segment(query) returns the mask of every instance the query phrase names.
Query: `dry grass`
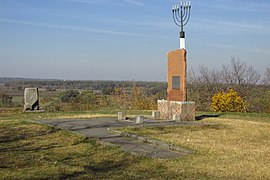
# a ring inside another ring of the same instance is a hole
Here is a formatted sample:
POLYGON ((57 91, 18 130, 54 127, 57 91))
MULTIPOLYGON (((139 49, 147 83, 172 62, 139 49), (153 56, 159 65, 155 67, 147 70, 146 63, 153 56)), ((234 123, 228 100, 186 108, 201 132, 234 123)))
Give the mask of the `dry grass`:
MULTIPOLYGON (((46 119, 55 118, 85 118, 99 116, 106 116, 115 115, 115 112, 71 112, 67 113, 43 113, 39 114, 17 113, 10 116, 0 117, 0 179, 111 179, 269 179, 270 175, 270 120, 269 115, 249 116, 246 114, 238 114, 236 119, 231 115, 227 115, 217 118, 204 119, 202 122, 214 122, 214 125, 166 127, 138 128, 127 128, 123 130, 137 133, 194 150, 195 153, 179 159, 165 160, 137 157, 124 152, 117 148, 105 146, 95 140, 90 140, 80 135, 34 123, 26 120, 46 119)), ((132 112, 131 114, 142 113, 138 112, 132 112)))
MULTIPOLYGON (((90 140, 76 134, 65 131, 61 131, 42 125, 24 121, 12 120, 6 120, 4 121, 0 121, 0 175, 0 179, 64 179, 68 178, 89 179, 104 179, 122 177, 131 176, 129 177, 136 176, 137 171, 131 172, 133 171, 128 172, 128 168, 138 162, 143 162, 148 159, 142 158, 137 158, 121 151, 118 148, 105 146, 94 140, 90 140)), ((142 169, 136 169, 140 171, 142 169)))
POLYGON ((95 140, 91 140, 77 134, 61 130, 57 130, 53 128, 27 121, 17 120, 0 120, 0 179, 152 179, 168 178, 173 179, 182 174, 173 173, 164 163, 164 160, 146 158, 134 156, 124 152, 116 147, 106 146, 95 140))
POLYGON ((130 128, 125 130, 130 132, 137 133, 184 147, 197 151, 194 155, 185 157, 181 163, 177 162, 168 162, 173 166, 182 171, 189 173, 196 172, 207 177, 242 179, 269 179, 270 175, 270 123, 240 120, 230 119, 209 119, 203 121, 219 123, 216 125, 186 126, 159 128, 152 128, 134 129, 130 128))

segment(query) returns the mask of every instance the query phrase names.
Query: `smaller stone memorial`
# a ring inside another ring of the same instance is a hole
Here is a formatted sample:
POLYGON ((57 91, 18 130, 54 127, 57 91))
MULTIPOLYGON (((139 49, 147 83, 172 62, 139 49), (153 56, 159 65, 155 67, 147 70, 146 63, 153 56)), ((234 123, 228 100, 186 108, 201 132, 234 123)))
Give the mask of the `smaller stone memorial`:
POLYGON ((25 88, 24 95, 24 111, 35 111, 40 110, 39 103, 39 97, 38 88, 25 88))

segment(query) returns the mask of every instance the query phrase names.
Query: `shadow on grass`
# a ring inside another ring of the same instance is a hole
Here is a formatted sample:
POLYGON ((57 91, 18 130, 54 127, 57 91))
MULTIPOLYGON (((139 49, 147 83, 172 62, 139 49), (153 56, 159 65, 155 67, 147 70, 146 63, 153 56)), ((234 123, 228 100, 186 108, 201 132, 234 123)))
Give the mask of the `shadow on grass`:
POLYGON ((206 118, 214 118, 219 117, 224 114, 217 114, 215 115, 203 115, 197 116, 195 117, 196 121, 198 121, 202 120, 206 118))
POLYGON ((7 134, 2 135, 0 138, 0 143, 7 143, 14 142, 27 139, 28 138, 32 138, 41 137, 55 133, 57 131, 54 129, 51 130, 46 132, 43 132, 38 134, 30 135, 26 133, 24 134, 19 134, 14 131, 12 131, 7 134))
POLYGON ((130 162, 125 159, 124 159, 120 161, 115 161, 107 160, 97 163, 93 165, 90 165, 85 167, 86 169, 91 171, 95 173, 101 173, 108 172, 116 170, 124 169, 128 167, 129 167, 130 163, 130 162))
POLYGON ((125 159, 118 161, 106 160, 96 163, 92 163, 94 164, 84 166, 84 171, 80 172, 76 172, 72 173, 62 174, 59 178, 59 179, 63 179, 78 178, 91 174, 95 177, 103 176, 103 178, 108 175, 112 172, 119 171, 123 171, 127 168, 133 163, 135 163, 138 161, 129 161, 125 159))

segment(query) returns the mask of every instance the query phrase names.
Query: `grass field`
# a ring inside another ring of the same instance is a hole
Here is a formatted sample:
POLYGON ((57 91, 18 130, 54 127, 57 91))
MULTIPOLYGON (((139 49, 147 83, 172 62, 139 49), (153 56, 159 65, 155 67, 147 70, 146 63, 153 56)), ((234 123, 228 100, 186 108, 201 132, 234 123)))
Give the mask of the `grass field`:
POLYGON ((145 128, 125 128, 124 131, 138 134, 156 139, 193 150, 196 152, 194 155, 184 158, 179 165, 178 162, 172 166, 178 167, 188 173, 196 172, 210 177, 236 179, 270 179, 270 114, 252 114, 230 113, 217 118, 204 119, 203 122, 216 123, 212 125, 185 126, 154 128, 149 127, 145 128))
MULTIPOLYGON (((87 139, 80 135, 65 131, 56 129, 30 121, 32 120, 69 117, 74 118, 81 118, 99 116, 115 116, 116 111, 97 111, 93 112, 46 113, 30 113, 12 112, 2 113, 0 119, 0 179, 99 179, 217 179, 269 179, 270 175, 270 114, 233 114, 235 113, 224 114, 215 118, 205 118, 200 121, 205 122, 212 122, 216 123, 212 125, 194 126, 185 126, 154 128, 126 128, 125 131, 136 133, 184 147, 195 151, 195 153, 179 159, 167 160, 154 159, 142 157, 137 157, 124 152, 116 147, 111 147, 103 145, 99 141, 87 139)), ((150 114, 150 112, 133 111, 128 113, 133 115, 140 114, 150 114)), ((199 113, 198 115, 204 117, 208 117, 219 114, 199 113)))
POLYGON ((23 106, 23 100, 24 100, 23 96, 13 96, 12 102, 16 104, 17 105, 19 105, 23 106))

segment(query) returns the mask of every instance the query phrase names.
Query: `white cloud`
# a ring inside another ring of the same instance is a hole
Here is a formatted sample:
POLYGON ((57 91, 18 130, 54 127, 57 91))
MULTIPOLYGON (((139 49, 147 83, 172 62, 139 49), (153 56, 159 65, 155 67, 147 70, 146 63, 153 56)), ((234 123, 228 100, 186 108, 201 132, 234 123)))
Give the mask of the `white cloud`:
POLYGON ((244 33, 246 32, 254 34, 255 33, 269 33, 270 31, 268 25, 264 24, 257 24, 248 22, 234 21, 215 20, 211 19, 203 19, 193 18, 192 23, 192 27, 198 29, 198 28, 203 29, 205 29, 209 31, 209 29, 212 31, 224 32, 229 33, 227 32, 240 33, 244 33))
POLYGON ((63 0, 63 1, 75 3, 88 4, 92 4, 107 3, 117 3, 122 2, 127 3, 133 5, 139 6, 143 6, 145 4, 141 1, 137 0, 63 0))
POLYGON ((135 0, 123 0, 126 2, 133 5, 142 6, 144 5, 141 1, 135 0))
POLYGON ((18 20, 8 19, 4 19, 0 18, 0 22, 7 23, 19 24, 24 25, 36 26, 48 28, 62 29, 69 30, 80 31, 96 33, 102 34, 119 35, 124 36, 128 36, 147 37, 154 37, 156 36, 146 34, 134 33, 130 32, 116 31, 111 31, 99 29, 92 28, 88 28, 73 26, 64 25, 60 25, 45 23, 34 22, 28 21, 18 20))
POLYGON ((270 7, 270 3, 264 3, 256 1, 252 1, 240 0, 225 0, 227 1, 221 0, 214 0, 216 1, 198 2, 194 2, 195 5, 198 6, 214 9, 229 11, 248 11, 252 12, 261 11, 267 10, 268 11, 270 7))
POLYGON ((231 27, 237 28, 252 29, 260 29, 263 28, 259 25, 247 23, 243 23, 230 21, 214 20, 207 19, 203 20, 194 18, 195 21, 200 22, 204 24, 208 24, 219 25, 231 27))
POLYGON ((102 3, 108 2, 108 0, 62 0, 65 1, 75 3, 87 4, 91 4, 102 3))
POLYGON ((209 42, 211 43, 201 42, 194 42, 194 43, 199 45, 202 46, 207 46, 211 48, 214 48, 225 49, 239 51, 246 52, 250 52, 262 55, 270 55, 270 52, 266 49, 261 48, 261 47, 256 48, 252 47, 254 48, 248 48, 234 45, 230 44, 225 44, 213 43, 209 42))
POLYGON ((142 1, 138 0, 61 0, 63 1, 75 3, 86 4, 92 4, 107 3, 118 3, 122 2, 127 3, 133 5, 139 6, 143 6, 145 4, 142 1))

